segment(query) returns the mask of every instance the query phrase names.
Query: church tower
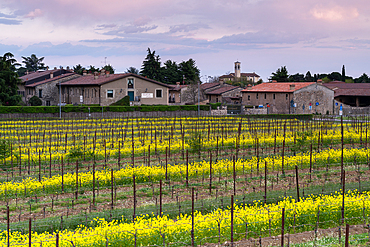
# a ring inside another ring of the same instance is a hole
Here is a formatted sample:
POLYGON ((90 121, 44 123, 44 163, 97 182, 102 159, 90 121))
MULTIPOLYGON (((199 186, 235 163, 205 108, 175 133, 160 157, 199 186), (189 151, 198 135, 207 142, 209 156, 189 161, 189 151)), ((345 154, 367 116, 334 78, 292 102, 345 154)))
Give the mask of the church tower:
POLYGON ((235 78, 240 78, 241 76, 240 64, 242 64, 238 61, 236 61, 235 64, 235 78))

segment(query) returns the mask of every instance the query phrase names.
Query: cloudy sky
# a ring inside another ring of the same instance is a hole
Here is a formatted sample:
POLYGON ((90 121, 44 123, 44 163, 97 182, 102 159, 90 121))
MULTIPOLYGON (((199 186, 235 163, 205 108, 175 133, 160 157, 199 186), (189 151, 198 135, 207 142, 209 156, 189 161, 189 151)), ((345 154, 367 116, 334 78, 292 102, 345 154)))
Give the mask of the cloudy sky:
POLYGON ((179 62, 193 57, 203 76, 217 76, 233 71, 233 63, 237 60, 241 61, 242 72, 257 72, 265 81, 279 66, 286 66, 290 74, 298 73, 329 73, 333 71, 340 71, 345 64, 347 75, 357 77, 364 73, 370 74, 368 63, 370 52, 370 0, 237 0, 222 1, 218 0, 106 0, 0 0, 0 54, 11 51, 21 63, 21 56, 29 56, 34 53, 39 57, 45 56, 45 63, 50 67, 73 66, 79 63, 87 67, 91 64, 101 68, 105 62, 113 65, 117 72, 123 72, 130 66, 140 68, 149 47, 158 54, 163 62, 169 59, 179 62))

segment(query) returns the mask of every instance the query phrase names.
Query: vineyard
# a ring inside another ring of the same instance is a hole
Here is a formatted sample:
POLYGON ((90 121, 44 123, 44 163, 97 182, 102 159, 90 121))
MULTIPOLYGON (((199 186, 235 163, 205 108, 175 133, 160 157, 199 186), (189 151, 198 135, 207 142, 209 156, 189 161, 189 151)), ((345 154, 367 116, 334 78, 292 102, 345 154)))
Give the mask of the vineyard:
POLYGON ((0 246, 221 246, 331 246, 367 246, 370 242, 370 156, 368 131, 370 119, 365 117, 338 119, 273 119, 242 116, 215 117, 119 118, 38 120, 0 120, 0 208, 3 215, 0 219, 0 246))

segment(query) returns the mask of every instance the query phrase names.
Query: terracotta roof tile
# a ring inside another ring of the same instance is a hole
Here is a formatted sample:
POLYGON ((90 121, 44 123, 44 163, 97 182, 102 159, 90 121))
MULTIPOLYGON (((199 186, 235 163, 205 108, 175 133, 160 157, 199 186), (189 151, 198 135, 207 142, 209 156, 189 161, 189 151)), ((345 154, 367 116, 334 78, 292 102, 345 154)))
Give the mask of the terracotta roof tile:
POLYGON ((220 83, 218 82, 214 82, 212 83, 204 83, 200 85, 200 88, 204 90, 211 89, 209 88, 215 87, 220 85, 220 83))
POLYGON ((94 75, 87 75, 62 83, 63 86, 75 86, 100 85, 117 80, 125 78, 130 76, 138 78, 155 83, 156 84, 169 88, 171 88, 171 86, 167 84, 156 81, 136 74, 128 73, 121 73, 123 74, 118 74, 100 75, 96 80, 94 75))
POLYGON ((299 89, 306 87, 310 85, 315 84, 315 82, 296 82, 288 83, 290 82, 287 82, 283 83, 263 83, 253 86, 251 90, 245 89, 241 91, 245 93, 250 92, 293 92, 299 89), (295 85, 294 89, 291 89, 290 85, 295 85))
POLYGON ((370 96, 370 83, 345 83, 339 82, 335 83, 331 82, 332 83, 326 83, 322 85, 325 86, 330 89, 334 90, 334 97, 341 96, 370 96))
POLYGON ((58 80, 62 78, 65 78, 71 76, 77 76, 77 74, 75 73, 66 73, 68 74, 63 74, 52 78, 30 84, 25 85, 25 87, 33 87, 46 83, 56 80, 58 80))
POLYGON ((242 89, 241 88, 237 86, 227 85, 225 85, 212 91, 206 93, 206 94, 219 95, 226 92, 237 89, 238 88, 242 89))

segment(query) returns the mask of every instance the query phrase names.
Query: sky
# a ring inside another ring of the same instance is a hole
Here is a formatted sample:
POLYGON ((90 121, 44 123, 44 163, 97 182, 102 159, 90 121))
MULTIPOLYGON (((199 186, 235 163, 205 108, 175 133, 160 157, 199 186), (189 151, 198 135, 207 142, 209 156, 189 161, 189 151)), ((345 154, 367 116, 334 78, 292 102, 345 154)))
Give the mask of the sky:
POLYGON ((280 66, 286 66, 290 74, 300 73, 305 74, 308 70, 312 73, 330 73, 334 71, 340 72, 344 64, 348 76, 358 77, 364 73, 370 74, 368 63, 370 52, 370 0, 237 0, 155 0, 105 0, 0 0, 0 56, 6 52, 12 52, 20 63, 23 57, 34 54, 38 57, 45 57, 44 62, 51 68, 77 65, 101 67, 110 63, 118 73, 123 72, 129 67, 140 68, 149 48, 160 56, 162 62, 169 60, 180 62, 193 58, 201 72, 203 83, 210 76, 220 76, 234 71, 234 61, 241 61, 241 72, 256 72, 265 82, 280 66))

